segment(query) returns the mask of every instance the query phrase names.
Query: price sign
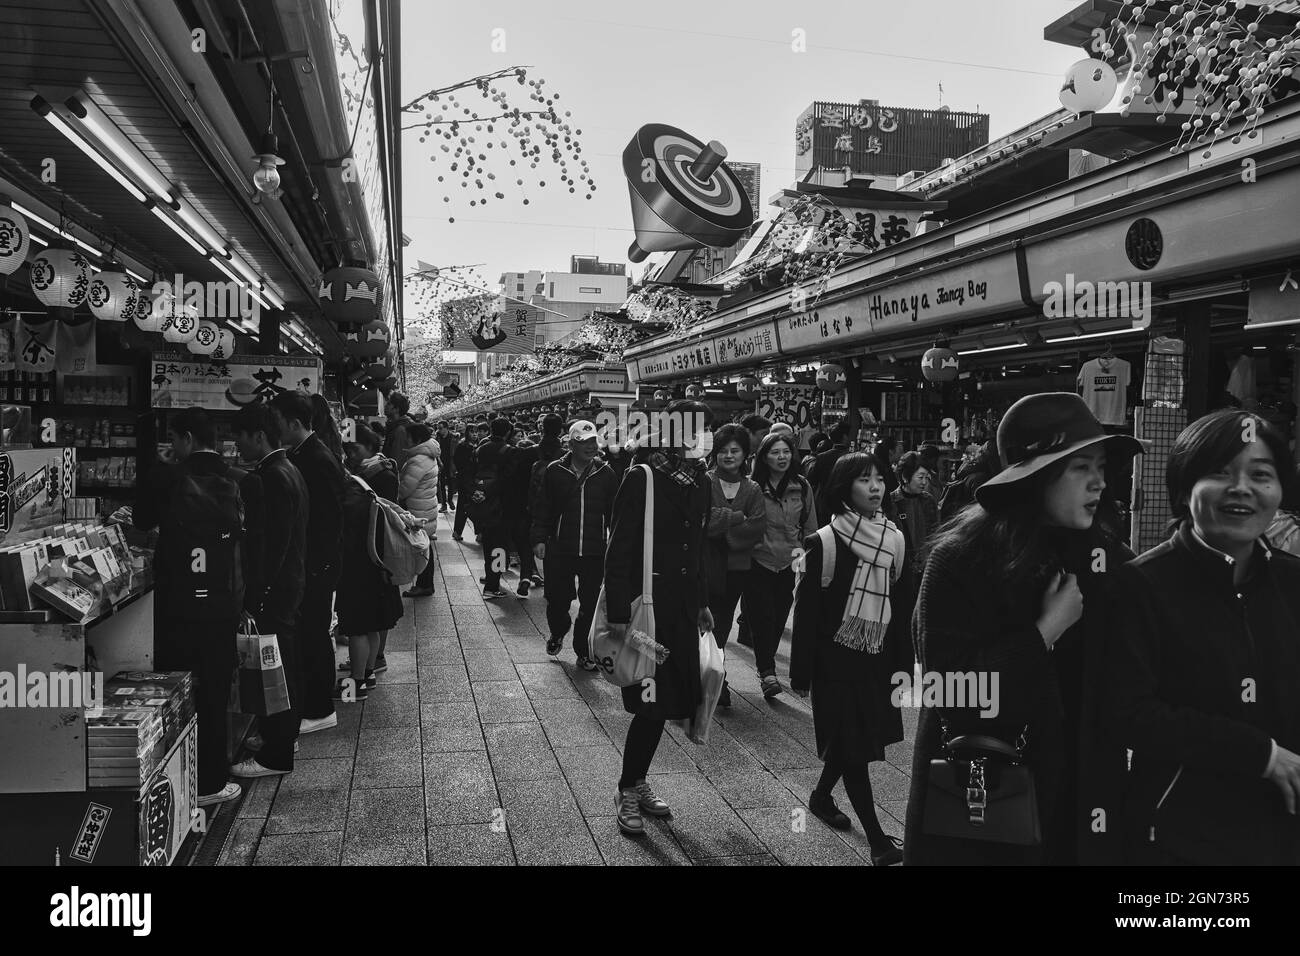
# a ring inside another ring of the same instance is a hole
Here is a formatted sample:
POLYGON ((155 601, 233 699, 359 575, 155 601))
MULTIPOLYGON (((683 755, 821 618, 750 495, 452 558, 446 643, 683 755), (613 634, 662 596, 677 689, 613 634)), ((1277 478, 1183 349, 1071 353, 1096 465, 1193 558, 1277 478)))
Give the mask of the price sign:
POLYGON ((813 424, 813 407, 820 402, 827 409, 847 409, 847 396, 844 391, 834 395, 824 393, 814 385, 777 385, 761 387, 757 413, 773 422, 784 422, 790 424, 796 431, 813 424))

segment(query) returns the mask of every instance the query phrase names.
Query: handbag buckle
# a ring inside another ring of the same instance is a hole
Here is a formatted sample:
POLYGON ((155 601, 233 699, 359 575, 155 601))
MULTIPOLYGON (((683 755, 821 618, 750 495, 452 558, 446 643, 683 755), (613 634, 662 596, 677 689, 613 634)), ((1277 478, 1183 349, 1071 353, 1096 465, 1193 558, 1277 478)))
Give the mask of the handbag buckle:
POLYGON ((969 817, 969 822, 972 826, 981 827, 985 824, 985 811, 987 804, 987 796, 984 777, 984 762, 986 758, 976 757, 971 759, 966 798, 969 817))

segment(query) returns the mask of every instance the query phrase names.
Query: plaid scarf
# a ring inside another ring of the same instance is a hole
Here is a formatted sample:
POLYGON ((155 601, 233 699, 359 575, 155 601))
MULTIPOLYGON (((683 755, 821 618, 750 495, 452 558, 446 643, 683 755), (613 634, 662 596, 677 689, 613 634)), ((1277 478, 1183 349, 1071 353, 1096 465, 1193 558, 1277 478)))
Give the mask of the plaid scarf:
POLYGON ((679 484, 688 487, 694 487, 698 485, 702 468, 702 462, 675 455, 671 455, 662 451, 653 451, 648 456, 648 462, 653 468, 679 484))
POLYGON ((858 560, 842 622, 835 635, 836 643, 875 655, 881 651, 886 630, 891 618, 890 586, 900 575, 905 555, 905 542, 901 531, 879 511, 872 519, 851 513, 839 513, 829 523, 837 537, 849 547, 858 560))

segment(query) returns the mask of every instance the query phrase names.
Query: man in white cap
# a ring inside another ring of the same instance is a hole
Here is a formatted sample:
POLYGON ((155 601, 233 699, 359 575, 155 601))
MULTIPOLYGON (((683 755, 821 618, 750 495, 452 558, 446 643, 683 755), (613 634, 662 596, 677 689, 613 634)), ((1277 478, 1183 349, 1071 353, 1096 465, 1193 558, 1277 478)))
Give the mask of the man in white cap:
POLYGON ((580 602, 574 632, 574 648, 579 666, 588 671, 596 668, 589 656, 588 635, 603 576, 605 546, 618 479, 613 469, 598 457, 598 428, 587 420, 574 421, 568 432, 569 452, 546 467, 534 505, 531 539, 536 558, 544 562, 545 589, 550 637, 547 644, 547 653, 558 656, 571 623, 569 610, 575 595, 580 602))

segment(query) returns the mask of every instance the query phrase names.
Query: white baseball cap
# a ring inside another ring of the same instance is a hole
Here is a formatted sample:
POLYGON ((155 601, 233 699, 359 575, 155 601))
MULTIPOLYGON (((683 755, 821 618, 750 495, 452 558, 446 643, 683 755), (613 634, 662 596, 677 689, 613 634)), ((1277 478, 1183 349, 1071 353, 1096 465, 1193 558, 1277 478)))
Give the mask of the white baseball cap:
POLYGON ((598 438, 598 433, 597 428, 592 422, 581 420, 572 424, 569 430, 568 435, 570 442, 578 442, 598 438))

